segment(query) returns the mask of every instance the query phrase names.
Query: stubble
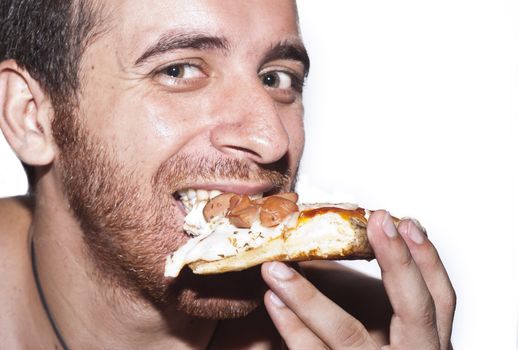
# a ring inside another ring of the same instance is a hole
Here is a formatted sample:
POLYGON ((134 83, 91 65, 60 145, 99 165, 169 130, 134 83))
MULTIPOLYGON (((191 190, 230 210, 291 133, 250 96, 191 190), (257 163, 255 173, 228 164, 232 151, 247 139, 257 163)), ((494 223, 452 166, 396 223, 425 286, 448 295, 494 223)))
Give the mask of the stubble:
POLYGON ((221 319, 245 316, 260 304, 265 288, 257 268, 238 273, 230 273, 213 276, 195 276, 186 268, 174 282, 163 276, 166 256, 180 247, 188 239, 182 228, 183 223, 182 212, 173 196, 174 192, 200 180, 215 179, 244 179, 268 181, 278 190, 289 190, 292 184, 285 161, 268 168, 255 167, 239 159, 214 160, 183 154, 174 155, 160 165, 152 178, 142 179, 139 171, 117 161, 110 147, 89 133, 77 113, 62 111, 57 114, 53 124, 53 133, 60 152, 56 163, 71 210, 81 227, 86 250, 99 282, 107 288, 120 291, 125 298, 145 298, 162 310, 172 307, 193 316, 221 319))

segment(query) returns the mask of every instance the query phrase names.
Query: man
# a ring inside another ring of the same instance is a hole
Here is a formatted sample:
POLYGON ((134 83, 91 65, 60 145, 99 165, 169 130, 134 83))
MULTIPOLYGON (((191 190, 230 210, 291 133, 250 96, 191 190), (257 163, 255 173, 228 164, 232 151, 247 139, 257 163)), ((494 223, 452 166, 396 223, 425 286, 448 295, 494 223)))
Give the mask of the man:
POLYGON ((179 0, 135 1, 79 0, 71 2, 9 1, 1 3, 0 124, 5 137, 28 171, 34 190, 29 198, 4 200, 1 205, 0 256, 2 308, 0 342, 3 348, 137 349, 280 348, 283 340, 292 349, 338 348, 374 349, 386 344, 399 349, 448 349, 455 302, 454 292, 435 249, 417 225, 407 219, 396 229, 386 212, 378 211, 369 218, 368 235, 383 273, 383 285, 329 262, 307 263, 291 268, 281 263, 268 263, 259 268, 209 277, 193 275, 186 270, 175 280, 163 278, 165 257, 188 239, 181 228, 185 213, 174 194, 183 188, 212 189, 240 193, 278 192, 292 189, 304 143, 302 85, 310 64, 298 31, 296 7, 292 0, 179 0))

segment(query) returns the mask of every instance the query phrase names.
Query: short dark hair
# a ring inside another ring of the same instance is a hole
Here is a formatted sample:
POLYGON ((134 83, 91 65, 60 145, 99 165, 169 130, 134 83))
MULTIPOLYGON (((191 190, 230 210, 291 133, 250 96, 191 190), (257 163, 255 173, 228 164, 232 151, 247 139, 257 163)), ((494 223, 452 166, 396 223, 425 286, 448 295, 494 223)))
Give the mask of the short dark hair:
MULTIPOLYGON (((70 108, 71 104, 76 102, 76 98, 80 87, 79 70, 82 55, 86 46, 100 32, 101 12, 100 7, 94 5, 95 0, 0 0, 0 61, 13 59, 33 77, 42 87, 51 99, 54 109, 70 108)), ((35 181, 35 170, 24 164, 31 189, 35 181)))

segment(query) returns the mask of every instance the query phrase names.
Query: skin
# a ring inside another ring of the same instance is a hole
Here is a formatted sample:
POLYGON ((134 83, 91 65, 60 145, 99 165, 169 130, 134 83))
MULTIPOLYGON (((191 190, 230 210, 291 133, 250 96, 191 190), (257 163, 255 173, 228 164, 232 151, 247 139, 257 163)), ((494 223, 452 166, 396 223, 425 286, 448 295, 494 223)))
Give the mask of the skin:
MULTIPOLYGON (((372 349, 392 342, 387 348, 410 349, 448 349, 455 302, 454 291, 433 245, 411 221, 404 221, 397 231, 385 218, 385 211, 375 212, 369 220, 368 235, 383 273, 383 285, 330 262, 301 263, 306 278, 280 262, 264 264, 260 272, 269 290, 264 295, 264 305, 244 318, 222 321, 192 317, 165 304, 158 304, 122 280, 105 273, 99 263, 91 258, 77 214, 70 210, 70 192, 62 182, 65 151, 57 146, 52 131, 53 109, 50 100, 35 80, 13 61, 0 62, 0 126, 9 143, 21 160, 38 168, 40 176, 35 197, 1 200, 0 205, 0 270, 6 281, 0 287, 1 300, 10 300, 0 316, 1 327, 0 344, 2 348, 51 348, 59 346, 38 297, 31 268, 29 241, 34 240, 37 257, 37 267, 46 299, 63 336, 71 348, 180 349, 206 348, 212 338, 211 348, 280 348, 281 336, 290 348, 311 347, 372 349)), ((186 187, 214 188, 241 193, 261 192, 273 188, 267 177, 259 175, 262 168, 283 167, 290 176, 285 186, 290 187, 302 153, 304 141, 301 94, 289 86, 271 88, 261 79, 265 73, 275 71, 284 79, 290 79, 283 72, 302 77, 305 69, 300 61, 286 58, 265 60, 271 47, 278 43, 301 43, 296 22, 296 10, 292 1, 156 1, 151 7, 147 1, 105 1, 109 22, 106 30, 86 49, 81 66, 82 86, 77 114, 83 127, 99 149, 108 149, 111 158, 123 167, 122 173, 139 174, 126 183, 139 189, 141 198, 151 198, 151 180, 165 162, 178 156, 203 157, 210 162, 236 160, 248 166, 252 177, 221 176, 213 179, 199 174, 181 184, 186 187), (175 50, 134 63, 164 32, 179 31, 216 34, 229 42, 226 50, 212 48, 175 50), (200 69, 189 66, 181 80, 173 79, 162 71, 173 63, 199 65, 200 69)), ((183 220, 181 212, 172 203, 171 228, 183 220)), ((175 245, 183 239, 181 230, 160 242, 175 245)), ((148 273, 158 280, 162 266, 156 263, 148 273)), ((215 310, 226 306, 206 304, 215 310)))

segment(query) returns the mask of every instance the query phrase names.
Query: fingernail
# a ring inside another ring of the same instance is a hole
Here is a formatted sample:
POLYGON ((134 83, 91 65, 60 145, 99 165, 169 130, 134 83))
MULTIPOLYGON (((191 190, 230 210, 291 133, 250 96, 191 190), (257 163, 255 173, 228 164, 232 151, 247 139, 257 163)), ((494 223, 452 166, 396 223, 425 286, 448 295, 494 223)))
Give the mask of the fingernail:
POLYGON ((281 308, 285 307, 286 306, 284 303, 275 293, 271 292, 270 295, 270 299, 271 301, 276 307, 281 308))
POLYGON ((408 235, 412 241, 416 243, 416 244, 420 244, 423 243, 424 239, 424 235, 420 228, 419 227, 413 220, 410 220, 409 225, 408 231, 408 235))
POLYGON ((382 223, 382 227, 385 233, 388 237, 393 238, 397 236, 398 232, 395 226, 391 216, 389 212, 387 211, 384 218, 382 223))
POLYGON ((286 265, 284 263, 278 262, 272 262, 270 265, 268 270, 271 275, 275 278, 281 280, 287 280, 293 277, 294 275, 294 271, 286 265))
POLYGON ((421 232, 425 237, 427 237, 427 233, 426 229, 418 220, 414 218, 410 218, 410 219, 416 226, 421 232))

